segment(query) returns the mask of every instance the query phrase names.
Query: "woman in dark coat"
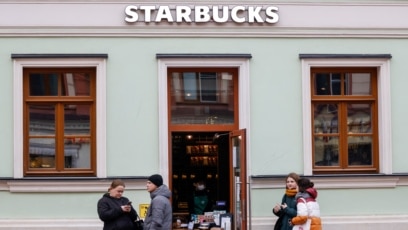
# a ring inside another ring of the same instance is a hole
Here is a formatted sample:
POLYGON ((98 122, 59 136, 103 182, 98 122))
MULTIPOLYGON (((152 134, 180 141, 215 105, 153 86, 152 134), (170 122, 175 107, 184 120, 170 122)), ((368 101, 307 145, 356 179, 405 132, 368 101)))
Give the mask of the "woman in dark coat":
POLYGON ((292 230, 293 226, 289 224, 291 219, 297 215, 297 203, 295 198, 297 191, 297 183, 300 178, 296 173, 290 173, 286 178, 286 190, 281 202, 275 205, 272 211, 277 217, 278 215, 278 220, 275 224, 274 230, 292 230))
POLYGON ((125 188, 124 182, 118 179, 114 180, 108 190, 108 194, 106 192, 98 202, 97 209, 99 217, 104 223, 103 230, 132 230, 135 219, 136 221, 137 215, 136 210, 133 208, 128 198, 122 196, 125 188))

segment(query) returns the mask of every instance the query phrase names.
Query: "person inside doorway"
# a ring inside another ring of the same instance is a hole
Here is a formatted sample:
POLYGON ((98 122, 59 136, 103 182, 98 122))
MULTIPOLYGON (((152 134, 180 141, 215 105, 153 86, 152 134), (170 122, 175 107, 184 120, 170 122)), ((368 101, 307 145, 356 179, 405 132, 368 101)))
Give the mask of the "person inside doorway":
POLYGON ((210 212, 212 208, 212 204, 209 190, 206 187, 205 180, 201 178, 197 178, 193 184, 194 188, 190 198, 189 205, 189 211, 190 215, 202 215, 206 212, 210 212))

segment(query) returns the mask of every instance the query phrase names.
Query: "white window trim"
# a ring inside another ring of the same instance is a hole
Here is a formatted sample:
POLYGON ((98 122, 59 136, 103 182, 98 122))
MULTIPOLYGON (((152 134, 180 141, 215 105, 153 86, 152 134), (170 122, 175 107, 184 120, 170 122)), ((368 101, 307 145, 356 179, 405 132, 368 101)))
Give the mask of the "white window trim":
POLYGON ((392 174, 392 166, 391 123, 391 117, 390 70, 390 59, 386 58, 353 58, 349 59, 345 58, 305 58, 301 60, 302 72, 302 89, 303 133, 303 142, 304 164, 304 175, 313 175, 312 148, 312 138, 311 134, 312 130, 311 117, 311 96, 310 73, 312 67, 377 67, 378 71, 377 77, 378 91, 378 124, 379 146, 379 172, 385 174, 392 174))
MULTIPOLYGON (((250 123, 249 125, 250 117, 250 103, 249 91, 250 87, 249 80, 249 59, 245 58, 185 58, 159 58, 158 63, 158 70, 159 114, 163 115, 159 117, 159 144, 159 169, 164 178, 169 178, 168 171, 169 160, 168 157, 169 148, 168 141, 168 120, 167 113, 168 115, 167 84, 167 69, 171 67, 192 67, 196 68, 209 67, 235 67, 239 69, 238 74, 238 81, 239 87, 238 91, 239 109, 239 129, 243 129, 246 128, 247 138, 247 165, 250 166, 250 152, 249 154, 250 146, 250 123)), ((250 175, 251 170, 248 166, 247 171, 248 175, 250 175)))
POLYGON ((106 59, 102 58, 60 58, 56 59, 44 58, 19 58, 13 60, 14 67, 13 85, 14 119, 14 178, 23 178, 23 96, 23 68, 28 67, 74 67, 96 67, 96 120, 96 151, 97 155, 96 170, 97 177, 102 178, 106 178, 106 59))

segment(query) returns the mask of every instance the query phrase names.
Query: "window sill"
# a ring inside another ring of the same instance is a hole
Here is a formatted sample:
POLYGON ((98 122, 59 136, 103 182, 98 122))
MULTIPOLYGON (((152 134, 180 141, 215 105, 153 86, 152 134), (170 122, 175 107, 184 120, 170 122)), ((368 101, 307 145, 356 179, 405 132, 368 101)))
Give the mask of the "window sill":
MULTIPOLYGON (((348 189, 371 188, 394 188, 400 186, 408 186, 408 174, 379 175, 344 175, 306 176, 310 178, 319 189, 348 189)), ((251 176, 251 187, 260 189, 261 188, 281 188, 285 186, 284 182, 286 175, 277 176, 262 175, 258 176, 251 176)))
MULTIPOLYGON (((8 191, 12 193, 21 193, 25 192, 40 193, 55 193, 62 192, 60 193, 75 192, 106 192, 111 182, 114 178, 110 179, 54 179, 21 179, 0 179, 0 191, 8 191)), ((124 179, 122 178, 126 185, 126 190, 142 190, 146 188, 146 177, 139 177, 141 178, 124 179)))

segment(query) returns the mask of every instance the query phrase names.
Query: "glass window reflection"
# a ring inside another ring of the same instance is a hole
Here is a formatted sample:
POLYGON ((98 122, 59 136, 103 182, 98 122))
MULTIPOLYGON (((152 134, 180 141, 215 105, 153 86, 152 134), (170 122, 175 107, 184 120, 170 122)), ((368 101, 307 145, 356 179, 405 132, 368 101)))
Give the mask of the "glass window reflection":
POLYGON ((348 164, 351 165, 372 165, 372 155, 373 157, 372 148, 372 138, 369 136, 352 136, 348 137, 348 164))
POLYGON ((313 121, 315 135, 316 134, 333 133, 338 133, 338 105, 336 104, 315 104, 314 107, 314 123, 313 121))
POLYGON ((345 95, 371 95, 371 90, 372 92, 371 85, 371 77, 369 73, 348 73, 344 76, 346 76, 345 87, 345 95))
POLYGON ((29 135, 55 135, 55 106, 53 105, 40 105, 36 104, 38 105, 30 105, 28 106, 29 118, 29 135))
POLYGON ((171 104, 171 124, 234 124, 234 82, 233 73, 224 71, 216 72, 209 72, 175 71, 170 74, 171 77, 169 82, 171 97, 170 96, 171 104))
POLYGON ((74 138, 65 138, 64 147, 64 162, 65 168, 90 168, 91 160, 91 146, 90 148, 91 139, 89 138, 81 138, 78 137, 74 138))
POLYGON ((32 96, 90 96, 90 75, 86 73, 80 73, 74 72, 76 73, 31 73, 29 76, 29 95, 32 96))
POLYGON ((90 134, 90 105, 78 104, 66 104, 64 107, 64 131, 65 135, 73 135, 86 134, 90 134))
POLYGON ((81 73, 64 73, 63 78, 62 85, 63 83, 62 90, 62 95, 65 96, 89 96, 90 94, 90 78, 89 74, 81 73))
POLYGON ((347 107, 347 120, 348 134, 363 133, 367 133, 371 134, 372 132, 371 128, 372 126, 371 122, 372 120, 371 109, 371 105, 369 104, 348 104, 347 107))
POLYGON ((55 144, 55 138, 30 138, 29 141, 29 167, 32 168, 55 168, 55 151, 56 153, 55 144))
POLYGON ((341 95, 341 74, 337 73, 316 73, 314 77, 315 90, 314 94, 317 95, 341 95))
POLYGON ((34 73, 29 75, 29 88, 30 96, 57 96, 58 94, 58 74, 40 74, 34 73))
POLYGON ((314 142, 314 160, 315 166, 338 166, 339 164, 339 138, 337 137, 315 137, 314 142))

